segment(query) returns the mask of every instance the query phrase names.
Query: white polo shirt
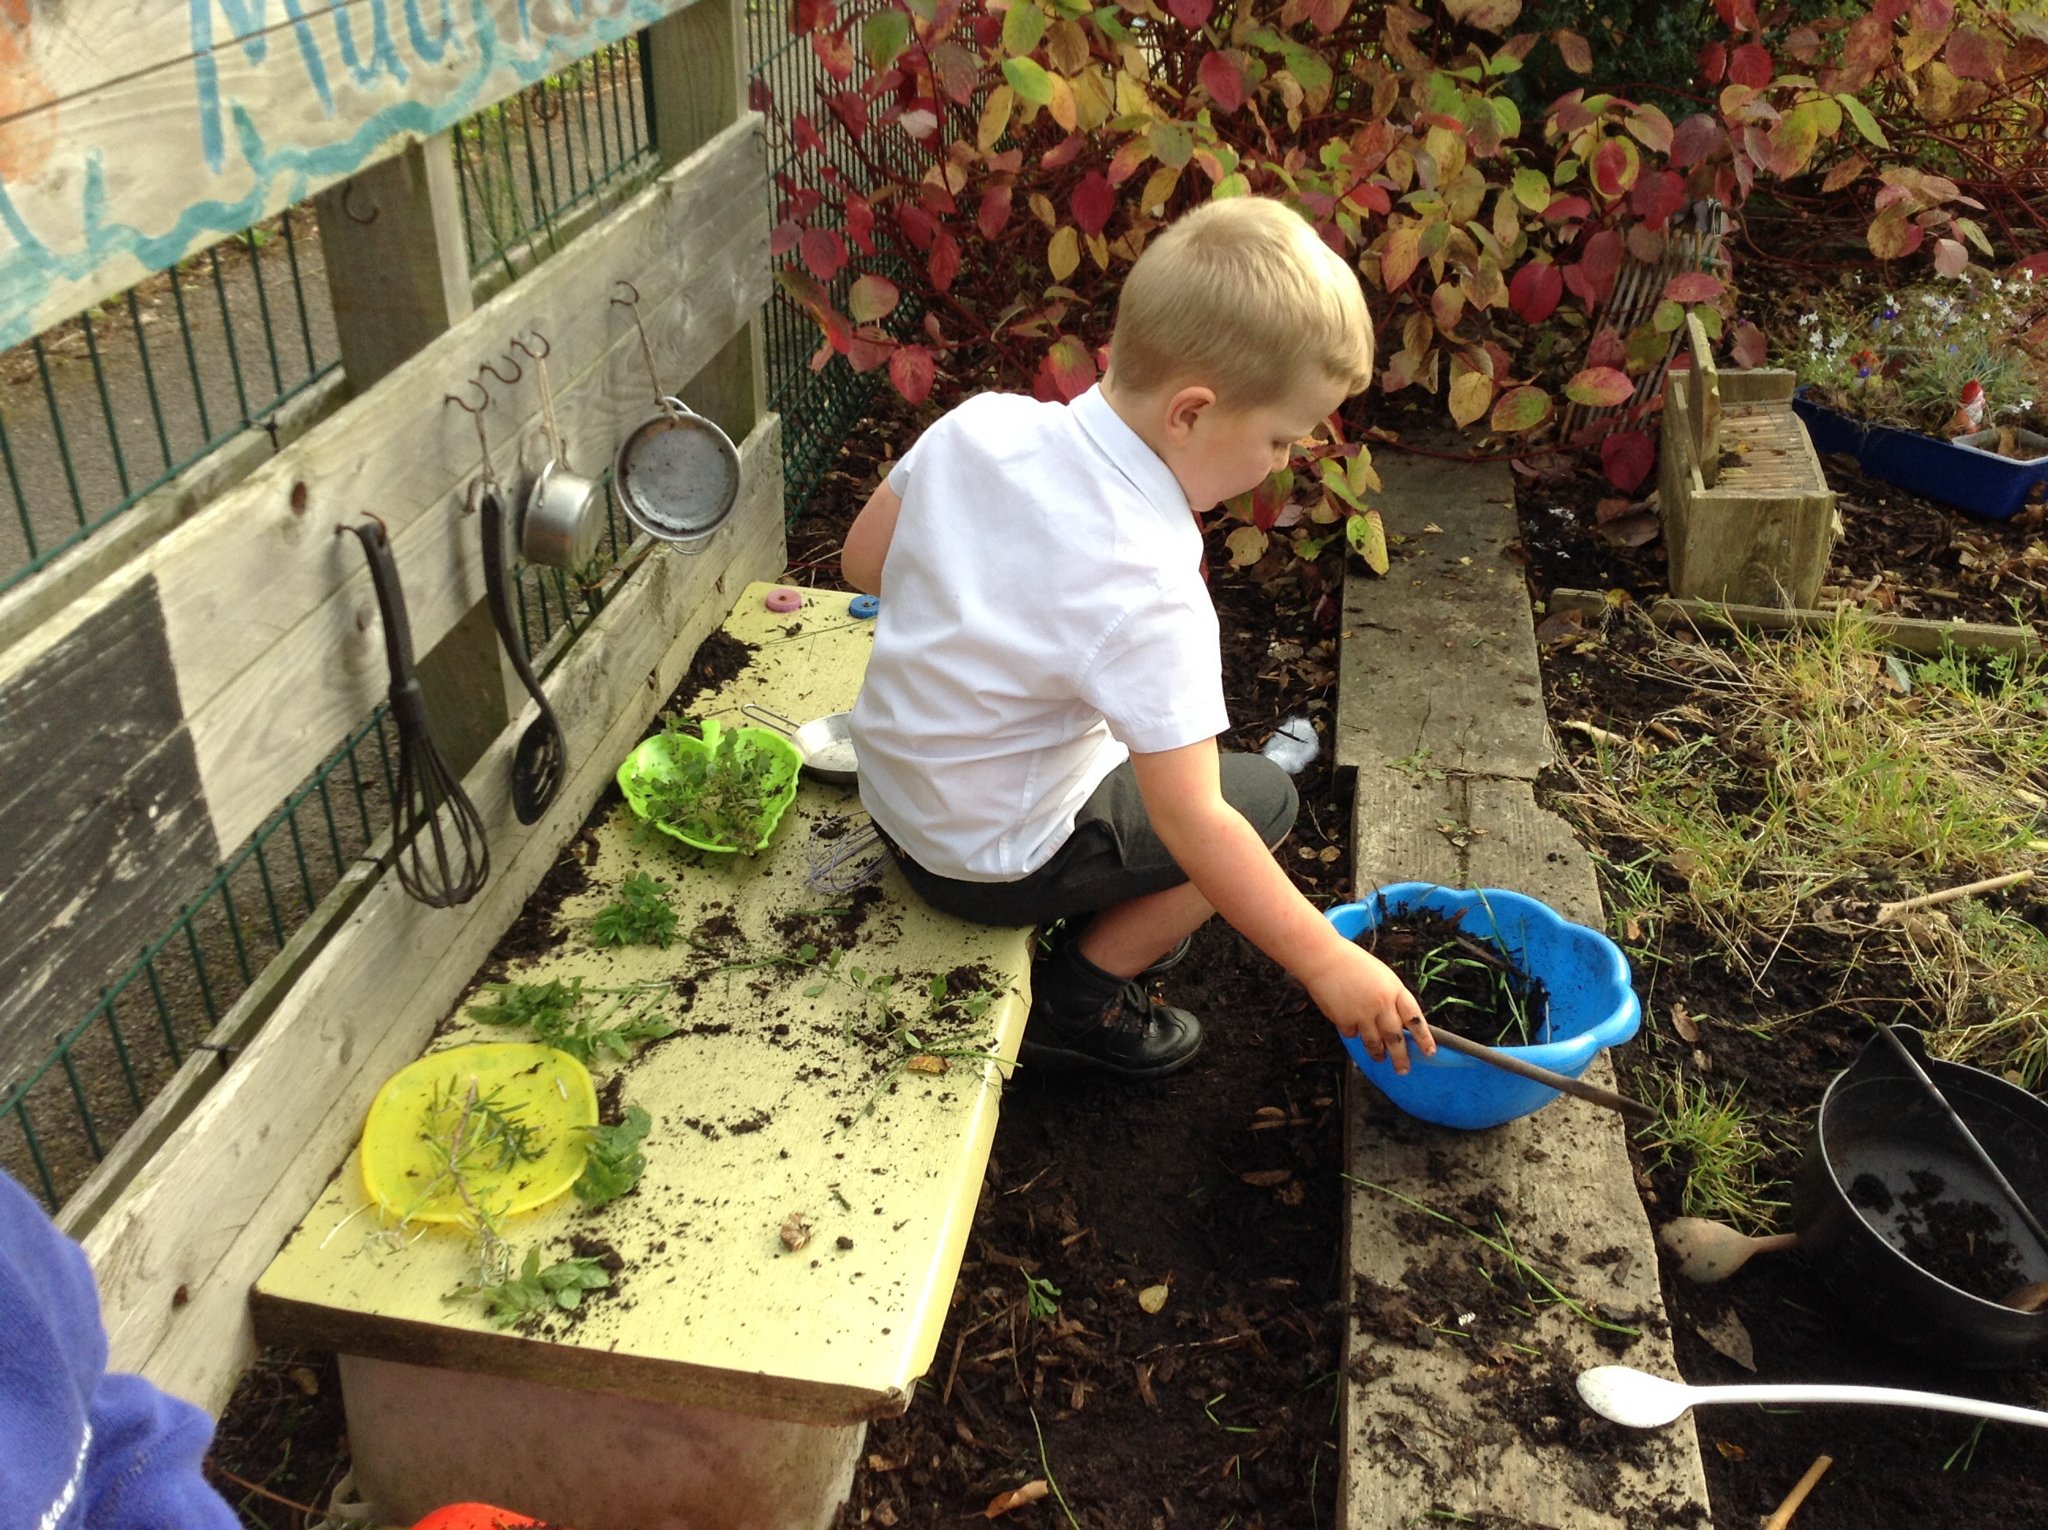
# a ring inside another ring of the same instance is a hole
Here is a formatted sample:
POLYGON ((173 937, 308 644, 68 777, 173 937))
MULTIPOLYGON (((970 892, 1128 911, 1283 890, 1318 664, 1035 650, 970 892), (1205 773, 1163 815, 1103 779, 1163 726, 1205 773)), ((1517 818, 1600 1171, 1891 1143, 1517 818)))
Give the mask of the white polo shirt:
POLYGON ((896 844, 930 872, 968 881, 1014 881, 1042 865, 1070 835, 1078 809, 1101 780, 1132 751, 1157 753, 1212 738, 1227 728, 1217 616, 1200 572, 1202 538, 1184 493, 1168 467, 1093 389, 1067 406, 993 392, 971 398, 931 426, 897 464, 887 481, 903 502, 885 562, 874 649, 851 720, 863 803, 896 844))

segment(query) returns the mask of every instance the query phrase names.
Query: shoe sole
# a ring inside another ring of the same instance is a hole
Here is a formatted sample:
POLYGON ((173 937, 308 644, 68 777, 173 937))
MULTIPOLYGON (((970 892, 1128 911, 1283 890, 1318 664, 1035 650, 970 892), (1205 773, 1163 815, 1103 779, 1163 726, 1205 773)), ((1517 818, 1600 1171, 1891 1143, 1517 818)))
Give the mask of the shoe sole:
POLYGON ((1201 1051, 1202 1041, 1198 1039, 1197 1044, 1185 1054, 1169 1062, 1145 1067, 1131 1067, 1086 1052, 1024 1040, 1019 1046, 1018 1061, 1023 1066, 1041 1068, 1047 1071, 1092 1071, 1106 1073, 1129 1081, 1147 1081, 1165 1077, 1187 1066, 1201 1051))

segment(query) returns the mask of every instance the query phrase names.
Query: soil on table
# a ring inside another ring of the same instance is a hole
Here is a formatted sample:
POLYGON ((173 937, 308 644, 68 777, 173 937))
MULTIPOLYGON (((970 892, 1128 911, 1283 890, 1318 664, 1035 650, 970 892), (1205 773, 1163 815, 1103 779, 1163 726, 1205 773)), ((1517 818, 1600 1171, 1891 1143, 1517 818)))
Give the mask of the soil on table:
MULTIPOLYGON (((1740 1087, 1743 1106, 1770 1125, 1759 1182, 1784 1201, 1827 1083, 1854 1061, 1871 1034, 1869 1021, 1922 1024, 1909 972, 1884 946, 1805 925, 1788 931, 1761 984, 1750 979, 1710 938, 1679 926, 1623 933, 1648 1014, 1667 1017, 1679 1003, 1695 1020, 1697 1041, 1653 1022, 1616 1058, 1625 1082, 1680 1078, 1690 1086, 1740 1087)), ((1788 1409, 1709 1407, 1695 1412, 1716 1525, 1745 1526, 1770 1513, 1819 1454, 1835 1463, 1793 1520, 1797 1530, 1858 1530, 1966 1525, 1975 1530, 2029 1530, 2048 1523, 2048 1459, 2036 1430, 1908 1409, 1840 1407, 1788 1409)), ((1761 1254, 1720 1285, 1688 1284, 1662 1252, 1665 1297, 1683 1379, 1700 1385, 1757 1381, 1826 1382, 1916 1388, 2048 1409, 2048 1362, 1998 1374, 1918 1362, 1847 1311, 1796 1253, 1761 1254)), ((2003 523, 1982 522, 1849 474, 1828 460, 1849 533, 1827 577, 1832 589, 1870 589, 1877 608, 1914 616, 2012 622, 2012 596, 2038 621, 2042 528, 2038 512, 2003 523)), ((1696 725, 1737 745, 1717 720, 1715 697, 1628 668, 1644 639, 1624 623, 1610 623, 1597 645, 1575 623, 1539 624, 1550 718, 1625 733, 1689 707, 1696 725)), ((1665 592, 1660 545, 1615 546, 1598 535, 1598 506, 1613 493, 1590 474, 1520 486, 1521 524, 1535 598, 1558 586, 1621 590, 1640 603, 1665 592)), ((1961 1277, 1952 1255, 1974 1243, 1975 1278, 2018 1283, 1967 1204, 1911 1184, 1860 1192, 1921 1199, 1917 1234, 1925 1258, 1961 1277)), ((1653 1225, 1681 1215, 1686 1164, 1643 1155, 1638 1144, 1639 1180, 1653 1225)), ((1645 847, 1618 834, 1590 847, 1617 866, 1637 864, 1645 847)), ((2016 889, 2007 906, 2048 929, 2048 897, 2016 889)), ((1675 887, 1678 871, 1655 858, 1644 869, 1675 887)), ((1867 891, 1874 898, 1902 895, 1878 879, 1867 891)))
POLYGON ((1422 908, 1386 918, 1360 934, 1355 942, 1377 956, 1399 975, 1422 1006, 1430 1025, 1491 1046, 1526 1046, 1542 1036, 1547 1020, 1547 994, 1541 981, 1515 967, 1499 947, 1462 930, 1463 910, 1447 916, 1422 908))

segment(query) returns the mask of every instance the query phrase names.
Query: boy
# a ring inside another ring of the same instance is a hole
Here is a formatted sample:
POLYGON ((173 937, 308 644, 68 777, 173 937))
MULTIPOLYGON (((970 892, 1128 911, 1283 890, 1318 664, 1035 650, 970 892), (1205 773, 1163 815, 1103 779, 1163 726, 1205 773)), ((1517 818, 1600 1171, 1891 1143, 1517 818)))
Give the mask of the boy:
POLYGON ((1147 245, 1121 292, 1106 378, 1069 407, 991 392, 968 400, 928 428, 875 491, 849 531, 841 560, 849 582, 883 598, 871 661, 852 718, 863 803, 894 847, 911 886, 938 909, 988 925, 1068 921, 1037 965, 1021 1061, 1045 1068, 1096 1068, 1132 1078, 1158 1078, 1190 1062, 1202 1038, 1193 1015, 1148 1001, 1142 982, 1179 958, 1191 933, 1217 912, 1300 981, 1337 1028, 1406 1072, 1405 1032, 1426 1055, 1435 1047, 1415 999, 1387 967, 1337 933, 1295 888, 1270 853, 1290 831, 1298 803, 1286 774, 1258 755, 1219 755, 1215 739, 1226 727, 1217 618, 1201 576, 1200 514, 1256 486, 1372 375, 1372 328, 1356 276, 1298 215, 1269 199, 1216 201, 1179 219, 1147 245))

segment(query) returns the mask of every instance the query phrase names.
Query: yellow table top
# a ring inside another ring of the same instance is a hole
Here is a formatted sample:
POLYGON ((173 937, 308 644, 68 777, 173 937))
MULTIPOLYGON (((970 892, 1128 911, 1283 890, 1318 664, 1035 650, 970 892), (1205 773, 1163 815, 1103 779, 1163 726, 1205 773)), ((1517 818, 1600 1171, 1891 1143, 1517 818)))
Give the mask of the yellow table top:
MULTIPOLYGON (((590 1213, 572 1196, 505 1221, 503 1233, 521 1255, 537 1243, 542 1265, 598 1242, 623 1259, 613 1290, 525 1332, 492 1328, 478 1299, 447 1300, 471 1267, 468 1236, 451 1227, 385 1228, 352 1156, 258 1283, 254 1305, 264 1338, 810 1422, 837 1423, 902 1411, 912 1382, 930 1367, 980 1188, 1005 1071, 987 1054, 1013 1060, 1028 1004, 1029 931, 971 926, 926 909, 893 869, 850 915, 854 900, 807 889, 814 824, 859 811, 853 788, 805 781, 768 850, 756 857, 706 855, 642 829, 623 807, 599 828, 587 889, 562 902, 560 945, 508 974, 514 983, 582 979, 591 987, 660 982, 659 991, 621 995, 631 1006, 654 1005, 681 1028, 625 1064, 592 1063, 600 1092, 621 1072, 620 1108, 638 1103, 654 1117, 637 1192, 590 1213), (595 947, 590 918, 642 869, 666 886, 681 917, 672 947, 595 947), (950 1053, 940 1074, 906 1067, 920 1049, 950 1053), (792 1252, 783 1234, 798 1219, 809 1241, 792 1252), (932 978, 955 974, 935 1012, 932 978)), ((723 631, 756 647, 747 668, 689 710, 736 724, 741 703, 756 702, 798 721, 851 706, 872 642, 872 623, 850 617, 846 595, 807 591, 799 612, 772 614, 757 583, 742 593, 723 631)), ((478 1024, 459 1012, 435 1046, 527 1034, 478 1024)))

